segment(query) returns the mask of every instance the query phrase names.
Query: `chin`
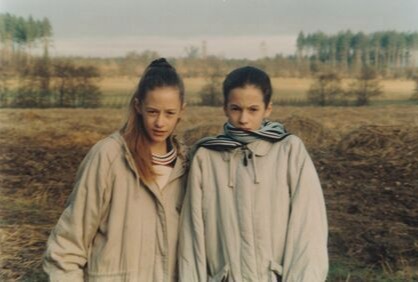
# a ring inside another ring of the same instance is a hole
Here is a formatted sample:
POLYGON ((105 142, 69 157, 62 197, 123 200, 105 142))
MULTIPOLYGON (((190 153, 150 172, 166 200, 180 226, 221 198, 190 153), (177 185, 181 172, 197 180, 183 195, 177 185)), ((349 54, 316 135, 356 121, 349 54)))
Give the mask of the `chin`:
POLYGON ((168 137, 169 136, 159 137, 161 136, 156 136, 152 138, 154 143, 164 142, 168 137))

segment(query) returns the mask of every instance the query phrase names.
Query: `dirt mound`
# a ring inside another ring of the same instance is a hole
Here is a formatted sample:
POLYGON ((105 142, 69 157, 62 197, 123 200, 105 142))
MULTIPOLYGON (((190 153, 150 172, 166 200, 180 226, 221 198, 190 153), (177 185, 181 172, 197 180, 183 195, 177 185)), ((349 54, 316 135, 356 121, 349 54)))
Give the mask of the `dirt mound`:
POLYGON ((418 212, 416 194, 418 183, 416 172, 418 168, 418 163, 414 163, 407 159, 404 166, 400 161, 392 162, 388 159, 374 157, 355 160, 327 152, 322 155, 313 154, 313 158, 318 169, 326 200, 330 231, 330 254, 332 259, 344 255, 365 264, 384 268, 389 266, 397 270, 402 270, 409 266, 417 265, 418 251, 416 244, 418 228, 418 212))
POLYGON ((183 133, 183 137, 185 144, 189 145, 189 146, 193 144, 200 139, 204 137, 211 136, 215 136, 220 134, 222 130, 222 126, 218 124, 207 124, 198 126, 195 127, 187 130, 183 133))
POLYGON ((301 138, 308 149, 316 149, 324 147, 336 143, 337 139, 337 135, 330 130, 326 128, 321 124, 315 120, 298 116, 291 116, 282 122, 286 129, 291 133, 301 138))
POLYGON ((337 145, 334 150, 313 155, 322 181, 329 215, 330 231, 330 243, 331 257, 336 254, 344 254, 368 265, 379 266, 390 272, 394 269, 401 271, 417 265, 418 251, 416 244, 418 220, 418 208, 416 196, 418 181, 416 174, 418 170, 418 128, 413 128, 409 126, 384 126, 371 125, 360 127, 347 134, 337 145))
POLYGON ((407 158, 418 162, 418 127, 413 127, 383 126, 369 125, 367 126, 363 126, 351 132, 342 138, 337 147, 338 152, 347 156, 370 157, 375 157, 389 159, 402 159, 407 158))

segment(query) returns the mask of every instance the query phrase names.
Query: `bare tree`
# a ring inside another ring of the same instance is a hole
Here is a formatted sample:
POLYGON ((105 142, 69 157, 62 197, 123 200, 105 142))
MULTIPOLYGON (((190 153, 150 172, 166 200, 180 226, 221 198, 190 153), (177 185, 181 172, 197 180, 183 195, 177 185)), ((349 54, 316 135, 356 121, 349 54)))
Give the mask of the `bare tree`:
POLYGON ((101 92, 99 87, 95 83, 97 79, 99 79, 100 75, 97 68, 90 66, 82 66, 77 69, 76 78, 76 90, 77 96, 76 94, 77 99, 76 106, 81 107, 96 107, 100 106, 101 92))
POLYGON ((308 91, 307 95, 310 102, 316 105, 323 106, 335 104, 337 100, 341 98, 343 91, 341 85, 341 80, 339 76, 334 72, 329 72, 321 73, 317 75, 315 80, 308 91))
POLYGON ((16 107, 47 107, 51 106, 51 102, 52 92, 50 88, 50 81, 51 77, 49 60, 46 56, 41 58, 35 58, 32 63, 25 68, 20 70, 17 91, 13 98, 12 105, 16 107))
POLYGON ((5 68, 1 67, 0 68, 0 107, 7 107, 9 103, 8 99, 9 91, 10 93, 9 84, 10 74, 7 72, 5 68))
POLYGON ((417 74, 414 78, 415 84, 415 88, 413 93, 410 98, 412 100, 418 103, 418 76, 417 74))
POLYGON ((219 106, 223 104, 222 89, 222 77, 223 77, 219 63, 216 61, 210 61, 212 64, 207 67, 210 69, 206 84, 202 88, 199 93, 201 98, 201 105, 212 106, 219 106))
POLYGON ((199 47, 192 45, 185 47, 184 50, 188 59, 197 59, 199 57, 199 53, 200 53, 199 47))
POLYGON ((57 106, 62 107, 95 107, 100 106, 101 92, 96 83, 100 76, 98 69, 92 66, 82 66, 78 67, 68 61, 65 61, 54 64, 55 88, 57 92, 57 106))
POLYGON ((382 95, 382 91, 381 86, 378 80, 377 73, 375 69, 369 66, 363 66, 361 72, 360 76, 351 84, 347 93, 348 97, 349 96, 355 97, 357 106, 364 106, 370 104, 370 99, 378 96, 382 95))

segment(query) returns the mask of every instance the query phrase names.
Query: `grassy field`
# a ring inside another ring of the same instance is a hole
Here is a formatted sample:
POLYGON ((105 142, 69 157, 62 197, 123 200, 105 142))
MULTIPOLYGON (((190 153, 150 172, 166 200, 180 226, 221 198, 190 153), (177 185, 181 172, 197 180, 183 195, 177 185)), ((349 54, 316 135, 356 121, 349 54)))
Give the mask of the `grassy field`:
MULTIPOLYGON (((114 103, 126 104, 135 89, 138 82, 137 78, 129 77, 114 77, 110 78, 103 78, 100 82, 101 89, 105 96, 104 101, 104 105, 114 105, 114 103)), ((305 78, 273 78, 272 81, 274 92, 273 101, 306 100, 306 93, 314 80, 305 78)), ((383 95, 375 100, 391 101, 408 100, 412 94, 415 86, 413 81, 403 80, 383 80, 381 83, 383 95)), ((199 92, 206 82, 205 78, 200 77, 198 78, 185 78, 184 81, 186 89, 186 99, 189 104, 195 104, 200 101, 199 92)), ((352 80, 344 80, 343 85, 347 86, 352 80)))
MULTIPOLYGON (((329 224, 329 244, 330 264, 329 281, 416 281, 418 277, 418 221, 418 200, 416 196, 418 181, 416 174, 418 165, 418 106, 381 106, 360 108, 340 107, 275 107, 271 119, 283 122, 289 131, 301 137, 310 152, 320 177, 326 201, 329 224)), ((96 142, 119 128, 125 119, 123 109, 1 109, 0 117, 0 281, 44 281, 46 277, 40 267, 47 236, 61 213, 73 183, 76 169, 89 148, 96 142)), ((190 144, 199 137, 218 132, 225 119, 221 109, 189 106, 176 133, 190 144)), ((124 84, 109 84, 116 88, 124 84)))
MULTIPOLYGON (((98 83, 103 94, 102 105, 105 107, 121 107, 127 104, 136 88, 139 78, 123 76, 124 77, 101 77, 98 83)), ((272 99, 276 104, 287 105, 296 105, 303 104, 306 99, 306 94, 314 79, 306 78, 282 78, 276 77, 271 79, 274 91, 272 99)), ((413 80, 381 80, 380 83, 382 88, 383 94, 372 101, 372 105, 405 104, 410 104, 409 99, 414 91, 415 85, 413 80)), ((200 98, 199 93, 204 85, 207 83, 207 79, 203 77, 193 77, 191 78, 184 78, 186 93, 186 100, 189 105, 195 105, 200 103, 200 98)), ((10 80, 9 88, 14 89, 17 87, 17 80, 10 80)), ((342 81, 343 87, 347 87, 353 80, 346 79, 342 81)))

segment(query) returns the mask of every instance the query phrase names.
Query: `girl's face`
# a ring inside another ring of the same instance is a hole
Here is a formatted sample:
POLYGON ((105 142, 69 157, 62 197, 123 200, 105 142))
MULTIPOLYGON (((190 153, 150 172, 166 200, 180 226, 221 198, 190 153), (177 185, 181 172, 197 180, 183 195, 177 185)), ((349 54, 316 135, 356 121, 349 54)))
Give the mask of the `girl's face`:
POLYGON ((270 102, 266 108, 263 98, 263 94, 260 89, 252 85, 248 85, 241 88, 235 88, 230 91, 228 95, 228 100, 224 110, 229 122, 234 126, 246 130, 258 130, 261 126, 263 119, 268 117, 272 110, 272 106, 270 102))
POLYGON ((181 104, 180 93, 178 89, 174 87, 160 87, 148 92, 145 99, 142 104, 136 99, 135 107, 138 113, 142 115, 145 129, 149 137, 151 144, 151 151, 156 152, 163 153, 166 148, 166 140, 173 132, 183 111, 184 105, 181 104))

